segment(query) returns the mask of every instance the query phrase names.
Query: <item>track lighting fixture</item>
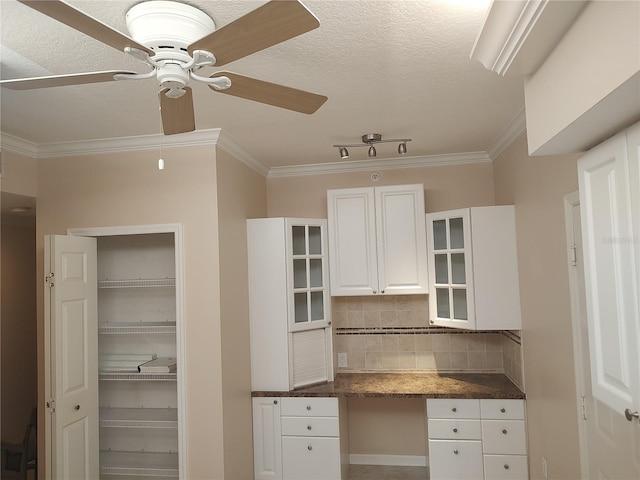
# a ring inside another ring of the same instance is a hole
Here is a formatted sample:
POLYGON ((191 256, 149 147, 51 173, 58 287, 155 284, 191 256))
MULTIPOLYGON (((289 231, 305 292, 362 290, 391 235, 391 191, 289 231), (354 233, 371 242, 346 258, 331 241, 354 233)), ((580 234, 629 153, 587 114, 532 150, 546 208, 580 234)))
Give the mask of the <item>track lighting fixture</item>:
POLYGON ((381 134, 373 133, 362 135, 362 144, 332 145, 340 150, 339 152, 341 159, 345 159, 349 157, 349 153, 346 147, 369 147, 368 152, 368 156, 372 158, 377 156, 377 151, 374 144, 385 143, 398 142, 398 152, 401 156, 407 153, 407 148, 406 143, 412 140, 407 138, 401 139, 395 139, 383 140, 381 134))

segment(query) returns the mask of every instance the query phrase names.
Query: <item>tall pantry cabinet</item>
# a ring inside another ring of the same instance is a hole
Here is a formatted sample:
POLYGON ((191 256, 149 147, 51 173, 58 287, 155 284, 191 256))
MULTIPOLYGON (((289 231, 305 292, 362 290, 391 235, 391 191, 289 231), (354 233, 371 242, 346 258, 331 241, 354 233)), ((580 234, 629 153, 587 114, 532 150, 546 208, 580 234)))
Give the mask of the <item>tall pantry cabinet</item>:
POLYGON ((51 422, 46 441, 48 451, 52 453, 46 466, 47 478, 186 478, 183 446, 184 428, 182 321, 182 238, 180 225, 75 229, 68 231, 72 236, 50 236, 45 238, 45 281, 45 355, 50 373, 46 381, 48 416, 51 422), (152 367, 144 363, 155 359, 164 365, 152 367))

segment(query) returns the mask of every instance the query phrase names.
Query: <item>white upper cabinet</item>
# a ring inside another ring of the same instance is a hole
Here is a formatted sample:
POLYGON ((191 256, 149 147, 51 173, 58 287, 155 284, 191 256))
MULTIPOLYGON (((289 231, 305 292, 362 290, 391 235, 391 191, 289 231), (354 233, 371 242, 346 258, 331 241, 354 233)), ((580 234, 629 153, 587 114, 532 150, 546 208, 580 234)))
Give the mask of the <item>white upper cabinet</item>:
POLYGON ((384 294, 427 294, 427 264, 423 185, 407 185, 328 190, 329 255, 330 259, 331 296, 354 296, 384 294))
POLYGON ((287 391, 300 386, 332 380, 333 372, 331 333, 331 314, 327 266, 326 219, 263 218, 247 220, 250 334, 251 348, 252 391, 287 391))
POLYGON ((586 153, 578 160, 578 169, 585 268, 586 301, 590 348, 593 396, 621 414, 628 409, 631 413, 640 411, 640 359, 638 355, 640 344, 640 303, 639 299, 640 247, 640 170, 639 165, 640 123, 630 129, 617 135, 586 153))
POLYGON ((514 206, 491 206, 487 207, 477 207, 427 214, 427 241, 429 257, 429 308, 430 324, 464 329, 483 330, 521 329, 521 321, 514 206))

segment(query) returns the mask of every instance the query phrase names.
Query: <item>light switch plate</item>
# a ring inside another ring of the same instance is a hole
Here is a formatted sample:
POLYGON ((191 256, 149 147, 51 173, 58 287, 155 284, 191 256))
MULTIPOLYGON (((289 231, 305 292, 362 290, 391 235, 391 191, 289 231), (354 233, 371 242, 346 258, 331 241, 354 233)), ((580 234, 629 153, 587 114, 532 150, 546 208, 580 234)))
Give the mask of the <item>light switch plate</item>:
POLYGON ((348 360, 347 353, 338 353, 338 367, 341 368, 346 368, 348 365, 348 360))

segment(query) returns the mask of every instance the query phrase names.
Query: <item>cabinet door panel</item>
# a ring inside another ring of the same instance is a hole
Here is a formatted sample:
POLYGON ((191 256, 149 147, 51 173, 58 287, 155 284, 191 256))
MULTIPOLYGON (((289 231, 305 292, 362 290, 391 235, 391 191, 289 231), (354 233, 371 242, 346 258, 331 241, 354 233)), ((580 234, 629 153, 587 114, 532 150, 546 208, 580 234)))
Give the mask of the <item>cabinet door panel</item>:
POLYGON ((429 460, 430 478, 434 480, 478 480, 483 478, 482 441, 464 440, 460 441, 452 440, 429 440, 429 460))
POLYGON ((282 479, 282 461, 281 438, 280 409, 280 402, 278 398, 268 397, 257 397, 253 399, 253 434, 254 456, 254 472, 256 480, 277 480, 282 479))
POLYGON ((282 440, 283 480, 340 480, 341 476, 340 449, 340 438, 284 436, 282 440))
POLYGON ((423 185, 401 185, 375 188, 376 202, 376 226, 378 242, 378 284, 382 294, 409 294, 428 293, 428 280, 423 185))
POLYGON ((372 188, 359 188, 355 189, 328 190, 328 222, 331 227, 329 233, 330 267, 330 283, 331 295, 371 295, 378 291, 376 261, 375 201, 372 188))
POLYGON ((526 441, 525 424, 524 420, 482 420, 482 437, 484 453, 491 454, 526 454, 526 441))
POLYGON ((481 415, 483 419, 506 419, 504 420, 515 419, 522 420, 526 417, 524 411, 525 403, 523 400, 513 399, 480 399, 481 415))

